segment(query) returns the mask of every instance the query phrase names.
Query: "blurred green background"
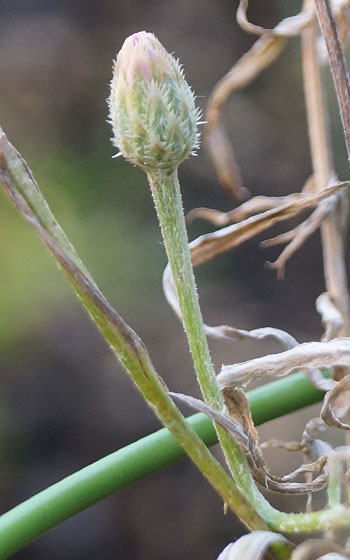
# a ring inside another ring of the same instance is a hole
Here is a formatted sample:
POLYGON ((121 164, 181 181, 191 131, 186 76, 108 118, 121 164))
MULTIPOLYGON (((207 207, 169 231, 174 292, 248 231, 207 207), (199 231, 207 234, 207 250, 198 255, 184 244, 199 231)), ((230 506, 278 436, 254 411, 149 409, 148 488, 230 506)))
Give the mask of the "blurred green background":
MULTIPOLYGON (((235 21, 236 1, 203 1, 78 0, 44 1, 2 0, 0 24, 0 124, 31 168, 54 213, 105 294, 142 337, 157 368, 172 389, 198 395, 182 328, 168 307, 162 294, 161 281, 166 259, 145 175, 114 155, 106 111, 112 61, 126 36, 142 29, 154 32, 165 46, 179 58, 203 108, 215 83, 256 39, 241 32, 235 21)), ((1 193, 0 216, 0 393, 0 509, 6 510, 77 469, 158 428, 157 421, 143 403, 70 290, 46 250, 1 193)), ((188 461, 183 461, 69 520, 14 556, 19 559, 87 560, 92 559, 212 559, 243 530, 231 514, 224 516, 221 502, 188 461)), ((228 323, 243 329, 271 325, 288 330, 301 341, 319 338, 322 331, 313 302, 324 289, 319 235, 315 235, 287 266, 286 280, 277 283, 274 272, 264 270, 264 261, 275 259, 280 249, 259 250, 259 237, 196 271, 205 318, 211 324, 228 323)), ((246 186, 255 194, 285 195, 300 189, 310 172, 298 40, 292 40, 280 59, 250 86, 235 95, 227 107, 226 119, 246 186)), ((197 158, 186 161, 180 171, 185 210, 204 205, 229 211, 236 203, 221 190, 202 149, 197 158)), ((270 27, 299 9, 300 2, 271 0, 267 3, 253 2, 250 11, 251 20, 270 27)), ((243 360, 278 348, 274 346, 225 343, 211 345, 215 365, 243 360)), ((342 178, 347 178, 347 166, 332 87, 326 72, 337 169, 342 178)), ((263 428, 265 437, 299 438, 303 419, 297 422, 284 421, 263 428)), ((188 230, 191 239, 211 229, 207 223, 195 222, 188 230)), ((273 497, 277 505, 291 510, 295 504, 290 498, 287 504, 273 497)), ((283 461, 278 455, 277 468, 283 469, 283 461)))

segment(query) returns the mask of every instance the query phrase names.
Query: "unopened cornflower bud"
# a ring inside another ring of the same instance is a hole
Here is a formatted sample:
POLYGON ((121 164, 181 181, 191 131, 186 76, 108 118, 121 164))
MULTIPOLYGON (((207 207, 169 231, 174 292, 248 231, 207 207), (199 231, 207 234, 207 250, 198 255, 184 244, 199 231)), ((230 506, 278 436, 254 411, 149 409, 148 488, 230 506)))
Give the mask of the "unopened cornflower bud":
POLYGON ((180 63, 172 57, 153 34, 143 31, 132 35, 125 40, 115 62, 109 102, 110 116, 114 134, 113 142, 127 160, 149 172, 156 169, 174 169, 199 146, 199 135, 197 128, 200 112, 195 106, 194 95, 186 81, 180 63))

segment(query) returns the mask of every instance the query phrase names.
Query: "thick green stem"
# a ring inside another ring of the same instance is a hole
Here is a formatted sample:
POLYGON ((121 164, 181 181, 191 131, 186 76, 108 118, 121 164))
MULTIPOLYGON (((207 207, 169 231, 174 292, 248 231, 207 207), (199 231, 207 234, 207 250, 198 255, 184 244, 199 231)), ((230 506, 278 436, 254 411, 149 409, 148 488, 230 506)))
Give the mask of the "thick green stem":
MULTIPOLYGON (((105 457, 60 481, 4 514, 0 518, 0 558, 5 558, 53 527, 114 493, 133 484, 137 481, 184 458, 187 454, 167 429, 161 429, 105 457)), ((254 421, 258 425, 299 408, 315 403, 323 398, 323 392, 316 390, 302 374, 295 374, 290 377, 267 384, 249 392, 248 396, 254 421)), ((217 437, 211 420, 199 412, 187 419, 187 423, 193 428, 206 445, 217 444, 217 437)))

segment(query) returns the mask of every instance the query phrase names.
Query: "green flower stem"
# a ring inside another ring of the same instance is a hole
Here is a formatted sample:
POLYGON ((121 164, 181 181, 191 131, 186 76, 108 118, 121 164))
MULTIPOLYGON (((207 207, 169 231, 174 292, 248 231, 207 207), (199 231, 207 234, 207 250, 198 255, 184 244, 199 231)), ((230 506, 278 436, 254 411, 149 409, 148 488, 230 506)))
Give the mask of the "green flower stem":
MULTIPOLYGON (((249 477, 244 472, 248 486, 245 490, 254 497, 263 521, 237 489, 232 480, 186 421, 168 395, 150 360, 146 349, 138 335, 126 324, 101 293, 82 264, 74 249, 56 221, 25 163, 0 129, 0 183, 23 217, 36 232, 54 256, 90 315, 149 404, 162 422, 229 506, 250 529, 266 529, 267 525, 272 529, 295 532, 317 529, 321 530, 328 526, 342 526, 350 522, 350 510, 335 508, 310 514, 286 514, 273 509, 253 485, 251 490, 249 477)), ((144 441, 138 442, 76 473, 27 501, 0 517, 0 558, 5 558, 50 528, 122 487, 148 474, 147 469, 159 468, 179 458, 178 451, 160 453, 158 435, 153 444, 158 447, 159 456, 152 447, 144 447, 144 441), (164 462, 154 466, 149 455, 156 457, 163 456, 164 462), (141 458, 147 467, 143 472, 138 462, 141 458)), ((268 391, 268 386, 256 390, 262 404, 255 412, 257 422, 268 420, 268 410, 274 411, 272 416, 283 413, 282 396, 274 397, 268 391)), ((308 401, 302 378, 300 391, 292 385, 293 389, 288 385, 294 377, 283 380, 284 385, 279 385, 287 397, 285 412, 314 401, 308 401), (290 409, 293 393, 296 400, 290 409)), ((221 429, 220 435, 226 444, 232 443, 221 429)), ((182 214, 180 194, 178 192, 178 204, 182 214)), ((216 384, 211 394, 215 402, 216 384)), ((208 374, 204 371, 200 371, 203 378, 208 374)), ((200 351, 196 357, 197 362, 201 355, 200 351)), ((199 346, 204 342, 200 338, 199 346)), ((238 448, 232 448, 235 454, 238 448)), ((194 324, 192 336, 196 329, 194 324)), ((209 374, 208 383, 212 381, 209 374)))
MULTIPOLYGON (((156 170, 148 174, 150 184, 165 244, 167 254, 182 314, 182 318, 197 376, 204 399, 211 406, 219 410, 224 409, 224 401, 216 379, 216 375, 212 363, 204 330, 203 322, 198 300, 190 255, 177 170, 172 171, 164 170, 156 170)), ((228 432, 220 426, 216 425, 218 437, 235 482, 242 493, 261 515, 260 506, 263 510, 267 503, 258 490, 252 478, 245 458, 239 447, 228 432)))
MULTIPOLYGON (((185 457, 186 453, 167 429, 163 428, 107 456, 60 481, 24 502, 0 517, 0 558, 6 558, 39 536, 58 524, 116 492, 131 485, 155 472, 168 466, 185 457)), ((258 425, 316 402, 322 399, 323 393, 313 387, 302 374, 294 374, 284 379, 278 380, 250 391, 248 395, 254 421, 258 425)), ((217 443, 217 436, 211 420, 202 413, 197 413, 186 420, 207 446, 217 443)))
POLYGON ((155 370, 143 342, 138 336, 125 322, 109 303, 93 281, 53 216, 44 198, 24 162, 0 129, 0 181, 6 193, 14 203, 26 221, 31 225, 54 256, 91 317, 138 388, 163 425, 167 427, 194 462, 227 504, 250 529, 266 528, 266 524, 258 517, 253 508, 241 494, 231 478, 197 435, 186 422, 183 416, 170 397, 161 379, 155 370))
MULTIPOLYGON (((205 334, 195 283, 189 250, 180 189, 176 168, 174 171, 157 170, 147 173, 152 192, 163 236, 174 283, 179 301, 184 326, 188 340, 197 376, 205 401, 213 407, 219 409, 224 409, 224 404, 211 360, 205 334)), ((320 512, 315 512, 308 514, 286 514, 277 510, 271 506, 258 489, 250 473, 245 457, 237 444, 222 427, 215 425, 218 437, 234 480, 242 494, 246 497, 258 514, 268 525, 272 530, 298 532, 314 530, 316 526, 321 528, 323 523, 331 523, 335 512, 334 508, 327 511, 327 516, 320 512)), ((345 524, 349 523, 350 516, 346 514, 343 518, 345 524)), ((335 516, 340 515, 337 509, 335 516)))

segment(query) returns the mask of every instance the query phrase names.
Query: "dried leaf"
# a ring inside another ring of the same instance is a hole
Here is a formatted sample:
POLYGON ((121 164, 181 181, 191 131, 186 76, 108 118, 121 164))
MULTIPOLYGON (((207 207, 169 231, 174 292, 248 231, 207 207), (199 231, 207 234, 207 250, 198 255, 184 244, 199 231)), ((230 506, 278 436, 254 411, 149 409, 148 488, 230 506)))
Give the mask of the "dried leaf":
POLYGON ((306 369, 305 371, 304 369, 304 374, 314 386, 318 389, 327 392, 325 391, 330 391, 335 386, 335 382, 333 379, 325 378, 320 370, 312 370, 306 369))
POLYGON ((267 440, 261 444, 262 449, 269 448, 279 448, 289 452, 301 451, 303 448, 302 444, 300 442, 294 441, 285 442, 277 439, 271 439, 267 440))
MULTIPOLYGON (((213 326, 209 326, 205 324, 204 328, 206 335, 219 340, 244 340, 248 339, 253 340, 262 340, 269 337, 272 337, 280 343, 282 347, 287 349, 295 347, 298 343, 290 334, 282 330, 270 327, 259 328, 248 331, 232 327, 227 325, 213 326)), ((163 290, 169 304, 180 319, 181 319, 181 312, 169 265, 168 265, 164 271, 163 280, 163 290)))
POLYGON ((298 343, 294 337, 288 333, 279 329, 271 327, 266 327, 255 329, 248 331, 242 329, 238 329, 227 325, 222 325, 214 327, 205 325, 205 331, 208 336, 218 339, 244 340, 248 339, 255 340, 262 340, 271 337, 278 341, 283 348, 289 349, 298 345, 298 343))
POLYGON ((249 0, 240 0, 239 6, 237 10, 237 22, 246 32, 258 35, 265 35, 283 37, 292 37, 300 35, 301 31, 315 18, 315 10, 311 9, 305 10, 297 15, 286 18, 279 23, 274 29, 267 29, 249 22, 246 15, 249 3, 249 0))
POLYGON ((259 439, 251 416, 249 404, 245 394, 241 389, 230 392, 226 390, 224 394, 226 404, 232 417, 223 412, 217 410, 203 402, 193 397, 176 393, 169 393, 175 398, 204 413, 230 433, 245 455, 254 480, 259 484, 269 490, 282 493, 307 493, 317 491, 324 487, 328 479, 328 475, 323 473, 313 480, 300 483, 290 482, 304 472, 313 472, 320 473, 326 464, 326 457, 319 457, 315 462, 302 465, 297 469, 288 474, 281 477, 273 475, 264 459, 260 446, 259 439))
POLYGON ((227 366, 223 366, 221 372, 218 376, 218 381, 221 388, 230 387, 245 386, 250 382, 269 375, 276 377, 282 377, 299 370, 328 368, 337 365, 343 367, 350 367, 350 338, 341 338, 326 342, 313 342, 301 344, 291 350, 258 358, 245 362, 227 366))
POLYGON ((308 421, 306 425, 302 435, 301 444, 303 448, 305 457, 309 460, 316 460, 320 457, 327 454, 331 453, 333 450, 332 446, 329 443, 322 440, 317 437, 318 436, 326 431, 327 427, 321 418, 313 418, 308 421))
POLYGON ((238 200, 244 200, 250 196, 248 189, 244 187, 239 168, 235 157, 234 152, 225 130, 221 123, 217 123, 217 125, 205 133, 204 140, 206 149, 209 157, 216 171, 217 177, 219 182, 228 193, 232 195, 238 200))
POLYGON ((208 208, 196 208, 189 211, 186 217, 188 223, 191 223, 195 219, 204 219, 219 227, 225 226, 232 223, 237 223, 253 215, 273 209, 278 208, 291 201, 298 199, 302 197, 301 193, 295 193, 290 195, 281 197, 276 197, 259 195, 254 197, 238 206, 237 208, 228 212, 224 212, 208 208))
MULTIPOLYGON (((350 375, 346 375, 341 381, 337 382, 334 388, 326 394, 321 411, 320 415, 323 421, 329 426, 333 426, 350 431, 349 415, 350 407, 350 375)), ((348 340, 347 352, 350 361, 350 338, 342 340, 348 340)))
POLYGON ((330 294, 327 292, 320 294, 316 300, 316 308, 318 312, 321 316, 322 323, 325 328, 325 332, 322 338, 325 341, 330 340, 338 336, 339 332, 343 326, 343 321, 342 316, 332 300, 330 294))
POLYGON ((255 531, 240 538, 234 543, 230 543, 222 552, 216 560, 262 560, 274 558, 274 556, 266 556, 267 551, 268 552, 272 545, 279 545, 279 549, 280 553, 278 557, 282 558, 281 554, 284 552, 283 558, 286 560, 290 559, 290 554, 294 547, 293 544, 280 534, 264 531, 255 531))
POLYGON ((230 95, 236 90, 242 88, 251 82, 259 73, 276 59, 282 51, 286 43, 286 39, 279 37, 262 37, 251 48, 216 85, 208 101, 205 117, 207 124, 204 130, 204 139, 209 157, 213 164, 220 183, 238 200, 246 197, 248 191, 243 187, 241 178, 231 145, 224 128, 220 122, 223 107, 230 95))
MULTIPOLYGON (((335 553, 343 555, 347 553, 342 548, 335 543, 327 540, 321 539, 310 539, 303 542, 303 543, 296 547, 291 556, 290 560, 320 560, 320 556, 331 553, 331 554, 335 553)), ((341 558, 348 558, 348 556, 341 556, 341 558)))
POLYGON ((214 209, 204 208, 196 208, 189 211, 186 218, 189 224, 195 219, 199 218, 208 220, 214 225, 221 227, 233 223, 239 222, 253 215, 273 209, 279 208, 288 203, 302 198, 304 194, 310 194, 315 192, 315 186, 314 175, 311 175, 305 182, 301 193, 294 193, 286 196, 278 197, 258 195, 243 203, 235 209, 228 212, 222 212, 214 209))
POLYGON ((288 242, 287 246, 276 260, 277 261, 266 263, 269 269, 277 269, 278 278, 283 278, 286 263, 291 257, 320 226, 329 215, 336 209, 338 200, 337 195, 334 195, 320 202, 314 211, 306 220, 288 232, 271 239, 263 241, 261 244, 262 247, 269 247, 278 243, 284 243, 288 242))
POLYGON ((315 206, 321 201, 342 190, 350 187, 350 182, 342 182, 329 187, 319 192, 311 194, 301 194, 294 198, 289 202, 278 208, 270 210, 249 218, 237 224, 232 225, 215 232, 203 235, 190 243, 192 262, 194 266, 205 263, 220 254, 240 244, 258 234, 277 223, 297 215, 302 211, 315 206))
POLYGON ((215 409, 204 402, 191 396, 173 392, 168 392, 172 397, 188 405, 198 411, 202 412, 218 424, 226 429, 234 438, 237 443, 245 454, 250 454, 249 438, 244 432, 240 424, 222 412, 215 409))
MULTIPOLYGON (((309 194, 290 195, 288 202, 277 208, 270 210, 249 218, 238 224, 234 224, 216 232, 204 235, 191 242, 190 247, 191 257, 193 266, 201 265, 218 255, 236 246, 278 222, 293 216, 308 208, 317 204, 322 200, 345 188, 350 186, 349 181, 329 187, 321 192, 309 194)), ((285 348, 292 348, 297 345, 297 341, 289 334, 281 330, 268 327, 247 331, 224 325, 214 327, 205 325, 206 334, 217 339, 248 339, 260 340, 270 336, 274 337, 285 348)), ((163 281, 163 289, 168 302, 177 315, 181 318, 181 313, 169 265, 164 270, 163 281)))

